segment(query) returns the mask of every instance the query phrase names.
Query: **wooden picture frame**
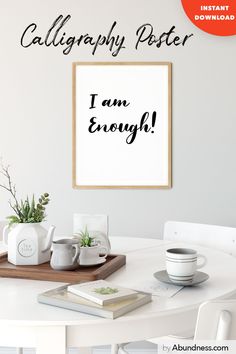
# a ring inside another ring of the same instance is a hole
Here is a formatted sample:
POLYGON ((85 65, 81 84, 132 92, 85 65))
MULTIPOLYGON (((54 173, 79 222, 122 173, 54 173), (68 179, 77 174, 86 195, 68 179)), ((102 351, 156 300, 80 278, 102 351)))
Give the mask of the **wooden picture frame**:
POLYGON ((102 188, 111 189, 162 189, 171 188, 172 180, 171 162, 172 148, 171 140, 172 136, 171 128, 172 92, 171 63, 167 62, 74 62, 72 66, 73 115, 72 124, 72 151, 73 167, 72 174, 73 188, 88 189, 98 189, 102 188), (110 129, 111 128, 115 131, 104 131, 110 129), (128 130, 122 131, 123 127, 128 130))

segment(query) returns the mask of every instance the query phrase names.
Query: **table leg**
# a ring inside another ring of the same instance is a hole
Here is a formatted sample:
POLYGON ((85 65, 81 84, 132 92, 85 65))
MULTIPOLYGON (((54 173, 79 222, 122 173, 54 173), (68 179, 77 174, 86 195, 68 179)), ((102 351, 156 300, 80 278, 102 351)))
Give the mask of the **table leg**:
POLYGON ((16 354, 23 354, 23 348, 16 348, 16 354))
POLYGON ((66 342, 66 327, 64 326, 44 326, 46 327, 41 327, 37 328, 37 335, 36 354, 65 354, 67 353, 66 342))
POLYGON ((111 354, 118 354, 119 348, 120 347, 116 344, 112 344, 111 349, 111 354))

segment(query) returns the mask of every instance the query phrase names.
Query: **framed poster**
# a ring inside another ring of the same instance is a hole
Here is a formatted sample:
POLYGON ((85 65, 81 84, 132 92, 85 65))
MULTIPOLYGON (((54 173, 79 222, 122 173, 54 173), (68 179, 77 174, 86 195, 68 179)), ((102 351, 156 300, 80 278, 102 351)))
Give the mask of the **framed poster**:
POLYGON ((97 63, 89 62, 78 62, 73 64, 73 188, 171 188, 171 63, 161 62, 101 62, 97 63))

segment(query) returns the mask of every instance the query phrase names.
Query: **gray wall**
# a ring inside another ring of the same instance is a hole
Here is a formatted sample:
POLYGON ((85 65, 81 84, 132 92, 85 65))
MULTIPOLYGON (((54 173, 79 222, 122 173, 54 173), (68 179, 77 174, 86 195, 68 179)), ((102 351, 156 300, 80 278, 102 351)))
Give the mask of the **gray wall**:
MULTIPOLYGON (((72 212, 99 213, 107 213, 110 217, 110 234, 117 235, 156 237, 161 237, 163 223, 169 219, 236 226, 236 179, 235 156, 236 140, 235 89, 236 73, 235 66, 236 44, 235 37, 218 37, 206 34, 192 25, 183 12, 180 1, 166 0, 121 0, 117 1, 109 0, 92 1, 72 0, 64 1, 0 0, 0 27, 1 41, 0 72, 0 154, 12 167, 12 173, 20 195, 49 191, 53 200, 48 210, 48 221, 57 225, 59 235, 69 233, 72 229, 72 212), (167 190, 73 190, 71 186, 71 93, 71 65, 72 61, 169 61, 173 63, 173 189, 167 190), (21 34, 27 25, 34 21, 38 24, 40 33, 46 33, 50 24, 60 13, 73 15, 66 32, 73 34, 87 32, 93 34, 106 33, 115 19, 118 23, 116 33, 125 34, 127 50, 122 50, 118 58, 112 58, 107 48, 100 48, 95 56, 91 56, 91 49, 84 47, 76 48, 67 56, 62 55, 60 48, 31 47, 27 49, 22 48, 19 43, 21 34), (145 43, 137 52, 134 48, 136 29, 145 22, 152 23, 157 34, 169 29, 174 23, 179 34, 194 33, 194 37, 183 47, 148 47, 145 43)), ((0 190, 0 218, 6 217, 10 211, 7 205, 8 195, 0 190)))

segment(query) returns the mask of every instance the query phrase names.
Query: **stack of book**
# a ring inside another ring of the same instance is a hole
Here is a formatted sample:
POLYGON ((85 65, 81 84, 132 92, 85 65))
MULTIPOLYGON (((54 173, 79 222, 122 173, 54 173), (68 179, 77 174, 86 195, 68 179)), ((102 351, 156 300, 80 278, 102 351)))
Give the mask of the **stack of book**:
POLYGON ((114 285, 109 282, 102 280, 69 285, 57 288, 43 293, 38 296, 38 302, 64 308, 77 311, 110 319, 114 319, 123 315, 151 301, 151 294, 146 293, 133 290, 114 285))

